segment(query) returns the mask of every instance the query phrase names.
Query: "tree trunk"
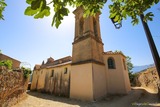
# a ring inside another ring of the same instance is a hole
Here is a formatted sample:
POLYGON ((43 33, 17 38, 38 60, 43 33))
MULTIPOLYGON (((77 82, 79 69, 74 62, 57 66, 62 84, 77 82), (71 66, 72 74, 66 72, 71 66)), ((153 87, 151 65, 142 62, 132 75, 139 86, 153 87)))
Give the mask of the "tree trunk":
MULTIPOLYGON (((143 27, 145 31, 146 35, 150 48, 154 61, 158 74, 160 80, 160 60, 159 55, 154 42, 149 28, 147 23, 142 19, 144 19, 144 15, 142 13, 140 16, 143 26, 143 27)), ((157 83, 158 87, 158 95, 160 99, 160 82, 157 83)))

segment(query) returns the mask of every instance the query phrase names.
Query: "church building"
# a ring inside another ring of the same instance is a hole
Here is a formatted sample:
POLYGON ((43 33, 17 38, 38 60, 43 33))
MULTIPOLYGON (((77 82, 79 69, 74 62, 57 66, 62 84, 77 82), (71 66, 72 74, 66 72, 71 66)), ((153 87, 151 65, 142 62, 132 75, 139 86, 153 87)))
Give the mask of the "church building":
POLYGON ((104 45, 102 41, 100 30, 99 15, 97 12, 96 16, 90 16, 86 18, 83 17, 83 9, 80 7, 73 12, 75 15, 75 34, 73 44, 72 57, 68 56, 57 60, 55 60, 50 56, 45 64, 44 60, 41 65, 35 65, 34 69, 32 82, 31 86, 31 90, 36 90, 42 92, 48 92, 55 95, 67 96, 71 98, 76 99, 91 101, 97 100, 102 98, 109 94, 127 94, 131 89, 126 62, 126 58, 124 54, 120 52, 111 52, 113 51, 104 52, 103 45, 104 45))

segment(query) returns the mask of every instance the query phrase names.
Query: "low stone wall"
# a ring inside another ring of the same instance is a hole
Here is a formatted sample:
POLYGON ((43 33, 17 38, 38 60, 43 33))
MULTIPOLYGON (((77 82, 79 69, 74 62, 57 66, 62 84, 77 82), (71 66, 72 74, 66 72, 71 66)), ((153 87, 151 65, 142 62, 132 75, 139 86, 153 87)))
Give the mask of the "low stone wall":
POLYGON ((159 79, 159 77, 157 71, 155 67, 151 67, 153 68, 149 68, 139 73, 138 74, 136 78, 135 79, 136 86, 139 86, 149 88, 155 91, 156 92, 158 92, 158 84, 157 86, 159 79))
POLYGON ((23 72, 19 71, 20 72, 14 71, 9 71, 2 69, 0 69, 0 107, 9 107, 15 104, 26 96, 26 92, 28 84, 28 79, 25 79, 23 76, 23 72))

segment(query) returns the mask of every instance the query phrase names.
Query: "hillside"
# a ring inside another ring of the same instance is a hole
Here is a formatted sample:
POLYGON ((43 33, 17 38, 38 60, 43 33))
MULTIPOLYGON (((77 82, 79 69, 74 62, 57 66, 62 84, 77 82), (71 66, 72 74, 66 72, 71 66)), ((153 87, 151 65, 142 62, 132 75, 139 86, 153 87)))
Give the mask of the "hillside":
POLYGON ((136 87, 137 86, 139 86, 151 89, 152 90, 158 92, 158 89, 157 84, 159 79, 157 71, 155 67, 151 67, 149 68, 144 70, 140 72, 136 73, 137 75, 135 78, 136 87))

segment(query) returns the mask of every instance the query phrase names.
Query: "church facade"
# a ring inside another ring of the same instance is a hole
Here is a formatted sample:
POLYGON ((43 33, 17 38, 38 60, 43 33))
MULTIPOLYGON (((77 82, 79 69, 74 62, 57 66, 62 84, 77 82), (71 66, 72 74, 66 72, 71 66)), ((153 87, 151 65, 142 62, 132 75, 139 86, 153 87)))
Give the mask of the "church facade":
POLYGON ((96 14, 96 16, 90 16, 86 18, 83 17, 83 9, 80 7, 73 12, 75 15, 75 33, 73 45, 72 56, 67 56, 67 57, 56 60, 50 57, 45 64, 43 61, 41 65, 35 65, 31 87, 31 90, 35 90, 48 92, 57 95, 61 95, 76 99, 85 100, 91 101, 100 99, 104 97, 108 94, 127 94, 131 90, 126 62, 126 58, 124 54, 120 52, 111 52, 113 51, 104 52, 103 45, 104 45, 101 38, 100 29, 99 18, 99 14, 96 14))

